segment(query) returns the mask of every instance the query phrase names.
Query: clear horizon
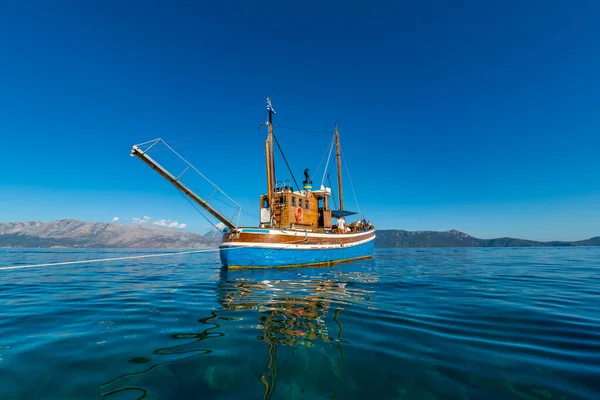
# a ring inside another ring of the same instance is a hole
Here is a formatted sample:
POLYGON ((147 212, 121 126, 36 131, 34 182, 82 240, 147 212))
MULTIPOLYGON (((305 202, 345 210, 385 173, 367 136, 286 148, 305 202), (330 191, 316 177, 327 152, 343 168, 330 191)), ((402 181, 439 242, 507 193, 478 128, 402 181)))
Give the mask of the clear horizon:
MULTIPOLYGON (((20 221, 0 221, 0 223, 21 223, 34 222, 49 223, 64 220, 74 220, 89 223, 109 223, 128 226, 132 226, 139 225, 153 227, 160 229, 164 229, 176 232, 190 232, 200 234, 205 234, 212 231, 217 232, 214 227, 206 225, 203 229, 198 231, 187 229, 187 227, 180 227, 170 226, 163 220, 154 221, 149 217, 146 216, 140 219, 134 218, 135 220, 129 219, 114 221, 91 221, 79 220, 71 218, 65 218, 56 220, 44 221, 40 220, 20 221)), ((439 230, 409 230, 398 228, 377 229, 379 230, 404 230, 412 232, 422 232, 426 231, 439 232, 448 232, 453 230, 468 234, 469 236, 484 240, 499 239, 507 237, 514 239, 519 239, 537 241, 539 240, 523 237, 506 236, 488 237, 479 237, 468 232, 461 231, 457 229, 439 230)), ((568 242, 575 242, 600 237, 599 235, 589 237, 569 240, 555 240, 551 239, 542 241, 543 242, 561 241, 568 242)), ((172 221, 173 225, 178 221, 172 221)))
MULTIPOLYGON (((363 214, 379 229, 460 231, 482 239, 509 237, 543 241, 574 241, 600 236, 599 136, 600 50, 600 3, 588 1, 571 4, 555 1, 525 5, 516 1, 417 4, 406 2, 349 5, 343 2, 288 4, 268 2, 257 8, 249 4, 201 3, 181 4, 107 1, 100 3, 9 3, 0 17, 0 32, 6 39, 0 45, 5 60, 0 66, 0 130, 3 134, 0 180, 0 221, 17 222, 71 218, 97 222, 140 222, 145 217, 182 231, 205 232, 207 223, 172 186, 128 153, 132 145, 161 136, 252 214, 258 214, 259 195, 265 191, 264 150, 265 130, 256 129, 265 119, 265 97, 273 98, 275 131, 298 180, 308 167, 315 182, 321 182, 316 168, 327 150, 334 123, 338 124, 345 155, 363 214)), ((346 208, 356 209, 349 181, 345 179, 346 208)), ((277 172, 286 180, 286 167, 279 158, 277 172)))

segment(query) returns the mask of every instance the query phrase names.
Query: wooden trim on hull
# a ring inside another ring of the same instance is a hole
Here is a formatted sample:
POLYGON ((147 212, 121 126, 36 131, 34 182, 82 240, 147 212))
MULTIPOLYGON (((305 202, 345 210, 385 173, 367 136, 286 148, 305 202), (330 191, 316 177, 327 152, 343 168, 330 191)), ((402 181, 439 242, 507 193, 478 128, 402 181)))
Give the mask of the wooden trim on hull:
POLYGON ((350 248, 364 244, 372 241, 376 238, 373 236, 367 238, 347 243, 308 244, 302 239, 293 241, 278 243, 252 242, 234 242, 222 243, 219 247, 219 249, 271 249, 280 250, 287 249, 308 250, 312 250, 321 249, 319 250, 350 248))
POLYGON ((300 264, 273 266, 263 265, 265 266, 257 265, 251 265, 245 266, 231 265, 226 268, 233 269, 263 269, 270 268, 268 269, 279 268, 293 268, 316 267, 323 267, 330 266, 335 264, 344 263, 361 260, 372 259, 372 255, 367 255, 369 256, 364 256, 351 258, 342 260, 335 260, 323 262, 300 264))
POLYGON ((273 244, 302 244, 303 246, 320 245, 345 245, 369 240, 375 238, 375 230, 353 234, 315 234, 310 232, 294 231, 279 232, 272 230, 264 230, 261 232, 246 232, 242 229, 240 233, 229 233, 224 235, 222 245, 233 245, 240 243, 273 244))

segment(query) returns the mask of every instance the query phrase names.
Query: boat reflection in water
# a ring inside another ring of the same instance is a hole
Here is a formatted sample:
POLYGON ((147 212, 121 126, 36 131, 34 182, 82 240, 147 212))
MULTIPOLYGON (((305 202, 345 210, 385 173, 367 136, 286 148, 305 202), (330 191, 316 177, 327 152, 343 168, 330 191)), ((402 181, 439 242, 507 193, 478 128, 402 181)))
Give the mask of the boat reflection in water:
MULTIPOLYGON (((313 347, 318 342, 331 342, 337 350, 335 356, 322 351, 329 359, 327 369, 333 369, 334 380, 338 379, 344 358, 342 343, 343 328, 340 316, 346 306, 355 302, 372 301, 371 293, 351 286, 353 281, 376 282, 375 274, 360 272, 346 272, 342 269, 319 275, 315 278, 301 276, 297 273, 291 272, 270 275, 278 279, 255 279, 263 276, 259 273, 237 271, 229 272, 223 268, 220 289, 220 302, 224 310, 236 312, 251 310, 258 312, 255 328, 262 332, 257 338, 268 344, 268 360, 265 370, 259 377, 265 388, 263 399, 271 398, 276 388, 281 366, 285 363, 294 363, 294 351, 280 363, 278 359, 278 347, 313 347)), ((315 372, 319 369, 317 365, 313 365, 315 372)), ((372 263, 368 261, 359 265, 372 263)), ((290 385, 290 379, 285 380, 290 385)))
POLYGON ((343 296, 346 284, 328 280, 310 282, 298 281, 276 281, 228 281, 224 286, 227 293, 222 301, 223 309, 230 311, 255 310, 260 314, 256 328, 263 331, 261 339, 267 343, 288 345, 301 344, 310 346, 312 341, 317 340, 329 341, 329 334, 325 320, 329 314, 333 313, 333 318, 338 326, 341 326, 336 314, 343 309, 343 304, 332 304, 331 295, 343 296), (312 294, 304 296, 300 296, 289 293, 292 297, 284 297, 285 293, 277 293, 282 291, 294 290, 296 285, 303 285, 305 290, 309 290, 312 294), (273 295, 266 299, 262 299, 256 294, 264 294, 271 291, 273 295))
POLYGON ((373 292, 363 289, 372 287, 362 283, 377 282, 371 259, 329 269, 241 270, 232 271, 222 267, 216 289, 218 308, 214 312, 206 311, 206 317, 197 320, 206 328, 197 333, 188 331, 169 335, 168 341, 176 340, 176 345, 165 345, 153 351, 151 362, 145 365, 142 371, 123 375, 103 384, 104 396, 132 390, 138 391, 144 398, 152 392, 160 398, 183 398, 201 389, 206 398, 225 396, 253 398, 310 398, 325 393, 335 396, 338 387, 344 358, 342 343, 344 331, 342 320, 344 310, 357 302, 373 303, 373 292), (163 370, 157 378, 156 367, 160 365, 163 370), (362 290, 357 287, 356 282, 361 282, 362 290))

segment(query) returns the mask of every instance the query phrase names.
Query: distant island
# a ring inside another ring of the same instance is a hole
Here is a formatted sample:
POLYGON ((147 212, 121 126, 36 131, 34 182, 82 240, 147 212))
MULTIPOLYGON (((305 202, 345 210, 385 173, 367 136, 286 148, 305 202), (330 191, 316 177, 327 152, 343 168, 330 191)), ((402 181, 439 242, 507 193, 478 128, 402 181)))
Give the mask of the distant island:
MULTIPOLYGON (((204 235, 188 232, 174 231, 169 229, 146 225, 126 225, 111 223, 89 222, 71 219, 64 219, 46 223, 37 221, 0 223, 0 247, 9 248, 197 248, 216 247, 220 241, 220 234, 215 231, 204 235)), ((569 242, 559 241, 544 242, 512 238, 480 239, 456 230, 442 231, 377 230, 376 248, 435 248, 476 247, 537 247, 600 246, 600 236, 585 240, 569 242)))
POLYGON ((558 247, 581 246, 600 246, 600 236, 585 240, 568 242, 564 241, 553 241, 545 242, 506 237, 491 239, 479 239, 462 232, 456 230, 444 231, 416 231, 394 230, 377 230, 376 247, 383 248, 439 248, 448 247, 452 248, 457 247, 558 247))

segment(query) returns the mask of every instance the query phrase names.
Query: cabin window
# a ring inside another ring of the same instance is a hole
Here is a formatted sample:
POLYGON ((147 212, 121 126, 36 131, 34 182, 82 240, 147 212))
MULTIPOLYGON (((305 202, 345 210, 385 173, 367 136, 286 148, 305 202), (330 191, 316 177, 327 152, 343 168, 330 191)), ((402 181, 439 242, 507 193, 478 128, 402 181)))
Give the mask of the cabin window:
POLYGON ((309 209, 309 202, 310 201, 306 200, 305 207, 307 209, 309 209))
POLYGON ((302 199, 298 199, 298 205, 301 209, 302 207, 302 199))
POLYGON ((296 199, 293 195, 292 198, 291 202, 292 206, 295 206, 296 204, 296 199))
POLYGON ((264 198, 263 201, 263 208, 269 208, 269 203, 267 198, 264 198))

